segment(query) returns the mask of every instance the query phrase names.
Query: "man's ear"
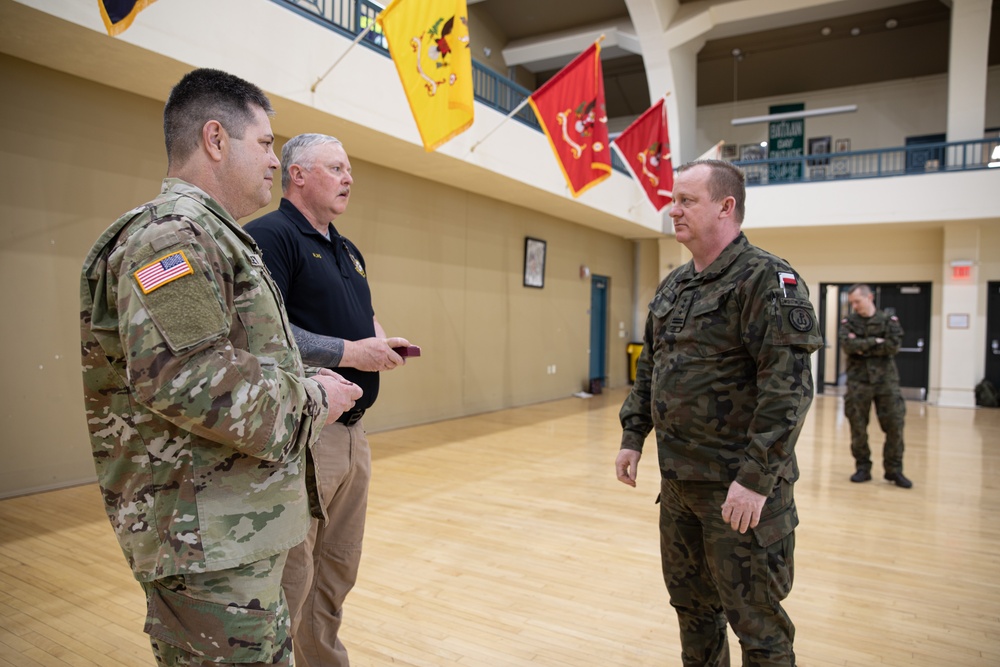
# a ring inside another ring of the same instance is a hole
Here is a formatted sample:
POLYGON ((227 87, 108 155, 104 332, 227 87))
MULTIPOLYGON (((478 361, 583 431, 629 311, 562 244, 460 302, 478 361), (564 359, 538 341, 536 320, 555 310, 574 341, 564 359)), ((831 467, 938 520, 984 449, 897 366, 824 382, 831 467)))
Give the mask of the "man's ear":
POLYGON ((731 216, 735 214, 735 197, 729 196, 723 200, 722 205, 721 214, 725 216, 731 216))
POLYGON ((288 175, 291 183, 301 186, 304 182, 304 172, 306 171, 301 165, 293 163, 287 168, 288 175))
POLYGON ((206 151, 210 158, 215 161, 222 161, 224 146, 228 140, 228 135, 219 121, 214 120, 210 120, 202 127, 202 140, 206 151))

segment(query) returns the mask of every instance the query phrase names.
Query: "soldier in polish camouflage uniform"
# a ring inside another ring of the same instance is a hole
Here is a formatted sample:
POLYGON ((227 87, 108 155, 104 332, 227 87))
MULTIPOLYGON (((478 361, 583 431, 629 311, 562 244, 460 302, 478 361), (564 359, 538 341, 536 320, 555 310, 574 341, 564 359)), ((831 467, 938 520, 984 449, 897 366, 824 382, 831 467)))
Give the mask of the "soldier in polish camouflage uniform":
POLYGON ((101 235, 84 262, 81 289, 81 330, 85 406, 96 469, 107 512, 126 557, 147 598, 146 627, 158 665, 174 667, 213 664, 292 665, 288 615, 279 581, 287 550, 302 540, 310 524, 303 457, 325 424, 333 421, 360 396, 360 390, 330 372, 307 379, 279 298, 251 238, 235 222, 269 202, 273 172, 278 167, 269 120, 270 102, 256 86, 217 70, 197 70, 186 75, 173 90, 163 112, 169 167, 160 196, 124 215, 101 235))
POLYGON ((735 167, 722 161, 698 161, 679 167, 674 185, 672 215, 677 240, 690 250, 694 259, 667 276, 651 301, 633 389, 619 412, 624 434, 615 467, 618 480, 635 487, 637 464, 647 435, 655 428, 661 477, 659 500, 662 568, 671 603, 678 615, 684 666, 729 666, 727 621, 741 641, 744 667, 794 666, 794 626, 780 604, 792 587, 794 530, 798 522, 792 487, 798 476, 794 447, 813 395, 810 354, 822 344, 805 283, 786 262, 750 244, 741 231, 745 198, 744 174, 735 167))
POLYGON ((868 434, 871 406, 874 401, 878 421, 886 437, 883 452, 884 478, 902 488, 912 488, 912 483, 903 473, 903 432, 906 404, 901 395, 895 357, 902 343, 903 331, 897 317, 876 309, 874 295, 869 285, 857 284, 848 289, 848 299, 853 311, 841 321, 838 334, 841 347, 847 356, 847 390, 844 398, 846 415, 851 427, 851 450, 856 462, 856 470, 850 480, 859 483, 871 480, 872 465, 868 434))

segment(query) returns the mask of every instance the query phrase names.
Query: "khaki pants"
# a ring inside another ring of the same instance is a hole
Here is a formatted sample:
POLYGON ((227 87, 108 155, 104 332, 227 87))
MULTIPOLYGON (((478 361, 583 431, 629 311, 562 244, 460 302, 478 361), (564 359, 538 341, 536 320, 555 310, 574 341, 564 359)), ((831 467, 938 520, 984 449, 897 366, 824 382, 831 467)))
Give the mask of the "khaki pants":
POLYGON ((343 615, 343 603, 356 582, 361 555, 367 505, 367 496, 371 472, 371 455, 361 420, 350 427, 337 423, 326 425, 312 451, 321 501, 326 507, 327 521, 313 519, 306 540, 290 551, 281 582, 292 619, 292 634, 296 667, 348 667, 348 652, 338 637, 343 615))

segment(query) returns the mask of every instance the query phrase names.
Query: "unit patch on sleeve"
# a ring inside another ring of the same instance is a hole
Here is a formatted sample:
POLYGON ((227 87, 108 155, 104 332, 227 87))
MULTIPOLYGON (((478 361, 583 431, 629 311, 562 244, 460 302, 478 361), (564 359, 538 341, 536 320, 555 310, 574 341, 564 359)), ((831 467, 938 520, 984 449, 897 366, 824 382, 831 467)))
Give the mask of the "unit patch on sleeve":
POLYGON ((797 307, 790 310, 788 314, 788 319, 791 325, 798 331, 803 333, 811 331, 813 327, 813 319, 809 312, 805 308, 797 307))
POLYGON ((194 273, 193 269, 183 251, 177 250, 135 271, 134 275, 143 293, 147 294, 164 285, 185 275, 194 273))

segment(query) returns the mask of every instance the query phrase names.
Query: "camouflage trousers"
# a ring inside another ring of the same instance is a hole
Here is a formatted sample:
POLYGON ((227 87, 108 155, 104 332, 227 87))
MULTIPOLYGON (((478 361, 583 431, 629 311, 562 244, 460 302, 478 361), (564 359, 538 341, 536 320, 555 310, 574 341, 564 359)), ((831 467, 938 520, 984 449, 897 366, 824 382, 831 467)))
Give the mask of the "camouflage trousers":
POLYGON ((147 596, 147 614, 145 630, 150 636, 157 667, 204 667, 237 663, 246 667, 293 667, 289 613, 279 584, 287 553, 283 552, 268 558, 235 568, 213 572, 170 576, 142 584, 147 596))
POLYGON ((758 526, 741 535, 721 519, 721 506, 726 499, 729 483, 661 480, 660 509, 660 536, 663 573, 671 604, 678 615, 682 648, 682 664, 686 667, 728 667, 730 657, 727 633, 727 621, 741 642, 744 667, 795 667, 793 644, 795 628, 780 603, 791 590, 793 577, 794 529, 798 522, 790 483, 780 479, 765 505, 758 526))
POLYGON ((858 470, 871 471, 872 465, 868 434, 871 406, 874 401, 877 418, 886 438, 883 450, 883 466, 886 473, 902 472, 904 447, 903 432, 906 404, 899 392, 898 386, 894 384, 849 383, 845 397, 845 415, 850 423, 851 437, 851 449, 858 470))

